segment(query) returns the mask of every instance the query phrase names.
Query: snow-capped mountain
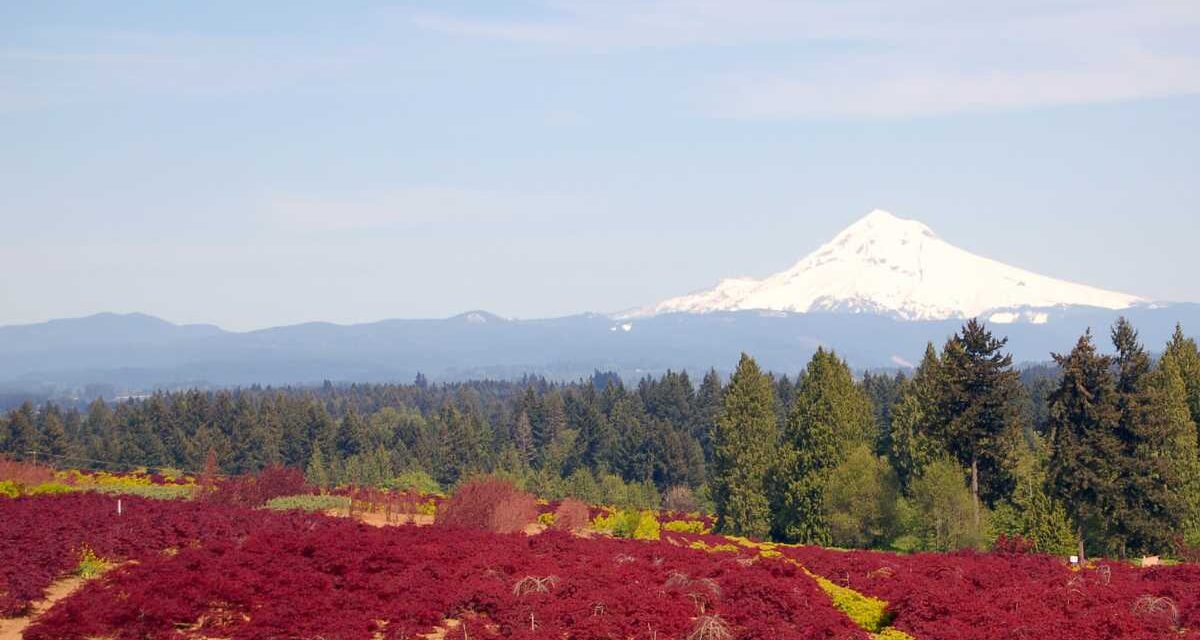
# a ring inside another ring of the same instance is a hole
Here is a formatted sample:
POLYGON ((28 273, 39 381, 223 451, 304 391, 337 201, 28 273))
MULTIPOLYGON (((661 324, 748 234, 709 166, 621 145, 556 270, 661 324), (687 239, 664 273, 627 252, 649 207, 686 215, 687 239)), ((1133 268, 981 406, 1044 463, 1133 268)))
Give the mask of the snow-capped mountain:
POLYGON ((936 320, 982 316, 994 322, 1046 322, 1047 314, 1041 308, 1076 306, 1123 309, 1145 301, 1138 296, 1096 288, 1036 274, 967 252, 939 238, 929 227, 915 220, 902 219, 884 210, 874 210, 788 269, 762 279, 746 278, 725 279, 712 289, 678 297, 622 315, 629 318, 675 312, 704 313, 717 311, 762 310, 795 312, 832 311, 877 313, 905 320, 936 320))

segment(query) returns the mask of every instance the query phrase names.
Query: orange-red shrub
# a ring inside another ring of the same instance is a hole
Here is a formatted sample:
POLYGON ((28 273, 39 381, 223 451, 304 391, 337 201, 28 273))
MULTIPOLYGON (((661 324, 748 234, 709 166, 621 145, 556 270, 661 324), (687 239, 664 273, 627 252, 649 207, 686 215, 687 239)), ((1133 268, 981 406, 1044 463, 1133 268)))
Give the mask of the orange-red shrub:
POLYGON ((52 482, 55 478, 53 469, 35 464, 13 460, 0 456, 0 481, 12 481, 19 485, 29 486, 52 482))
POLYGON ((519 531, 536 520, 537 516, 536 500, 533 496, 516 488, 512 483, 498 478, 485 476, 467 481, 438 509, 435 524, 442 526, 482 529, 500 533, 510 533, 519 531))
POLYGON ((578 531, 587 527, 590 522, 589 516, 590 510, 586 504, 574 498, 567 498, 562 501, 555 511, 554 528, 559 530, 578 531))

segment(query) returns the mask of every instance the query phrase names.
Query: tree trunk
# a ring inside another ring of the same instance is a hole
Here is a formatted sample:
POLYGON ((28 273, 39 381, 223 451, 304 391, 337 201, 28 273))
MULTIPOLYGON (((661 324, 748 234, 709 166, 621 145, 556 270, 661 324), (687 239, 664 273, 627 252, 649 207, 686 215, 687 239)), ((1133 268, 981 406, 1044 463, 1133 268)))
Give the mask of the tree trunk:
POLYGON ((1083 563, 1085 559, 1084 534, 1083 526, 1081 524, 1077 526, 1078 550, 1079 563, 1083 563))
POLYGON ((973 455, 971 469, 971 488, 973 500, 973 507, 975 531, 977 534, 980 530, 980 511, 979 488, 979 480, 978 461, 976 456, 973 455))

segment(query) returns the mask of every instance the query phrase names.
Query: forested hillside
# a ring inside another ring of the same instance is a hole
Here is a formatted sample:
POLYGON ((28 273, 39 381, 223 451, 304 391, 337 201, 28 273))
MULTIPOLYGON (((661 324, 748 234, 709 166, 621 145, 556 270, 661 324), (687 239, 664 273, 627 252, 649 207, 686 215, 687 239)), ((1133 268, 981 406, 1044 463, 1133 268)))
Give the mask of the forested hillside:
POLYGON ((1129 323, 1120 320, 1110 332, 1116 356, 1100 355, 1097 336, 1085 335, 1056 358, 1058 366, 1016 372, 1004 339, 972 320, 939 349, 931 344, 911 377, 869 374, 856 380, 842 357, 821 348, 797 377, 769 375, 745 355, 729 381, 712 371, 698 378, 676 371, 628 384, 608 373, 570 384, 553 384, 539 378, 432 385, 420 376, 414 383, 172 392, 110 404, 97 400, 83 411, 26 403, 0 420, 0 451, 12 457, 93 468, 167 467, 199 472, 211 451, 225 473, 253 472, 275 463, 302 468, 317 485, 388 485, 428 477, 443 489, 476 472, 500 472, 545 497, 577 496, 589 501, 649 505, 667 497, 670 507, 711 509, 725 532, 839 546, 944 549, 983 544, 1000 534, 1027 537, 1045 551, 1069 552, 1082 542, 1088 552, 1121 555, 1179 548, 1200 542, 1200 460, 1197 456, 1197 424, 1200 420, 1200 361, 1195 342, 1178 330, 1155 362, 1129 323))

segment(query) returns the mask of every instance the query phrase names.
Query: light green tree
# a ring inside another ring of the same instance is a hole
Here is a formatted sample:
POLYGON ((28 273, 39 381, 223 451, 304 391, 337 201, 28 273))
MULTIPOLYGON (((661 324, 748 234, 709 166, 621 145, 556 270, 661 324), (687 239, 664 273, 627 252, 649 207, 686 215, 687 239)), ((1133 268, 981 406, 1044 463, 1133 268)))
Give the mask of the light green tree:
POLYGON ((329 488, 331 484, 330 474, 320 447, 314 446, 305 473, 308 483, 319 488, 324 489, 329 488))
MULTIPOLYGON (((966 548, 980 548, 985 541, 975 525, 975 510, 973 496, 967 484, 965 471, 952 458, 940 458, 927 465, 919 476, 911 482, 908 512, 905 517, 908 532, 918 540, 918 548, 933 551, 945 551, 966 548)), ((981 515, 986 519, 986 509, 981 515)))
POLYGON ((843 462, 830 471, 824 491, 824 515, 829 528, 831 543, 836 546, 865 548, 882 546, 890 541, 896 532, 898 488, 895 473, 885 459, 879 457, 864 443, 851 450, 843 462))

